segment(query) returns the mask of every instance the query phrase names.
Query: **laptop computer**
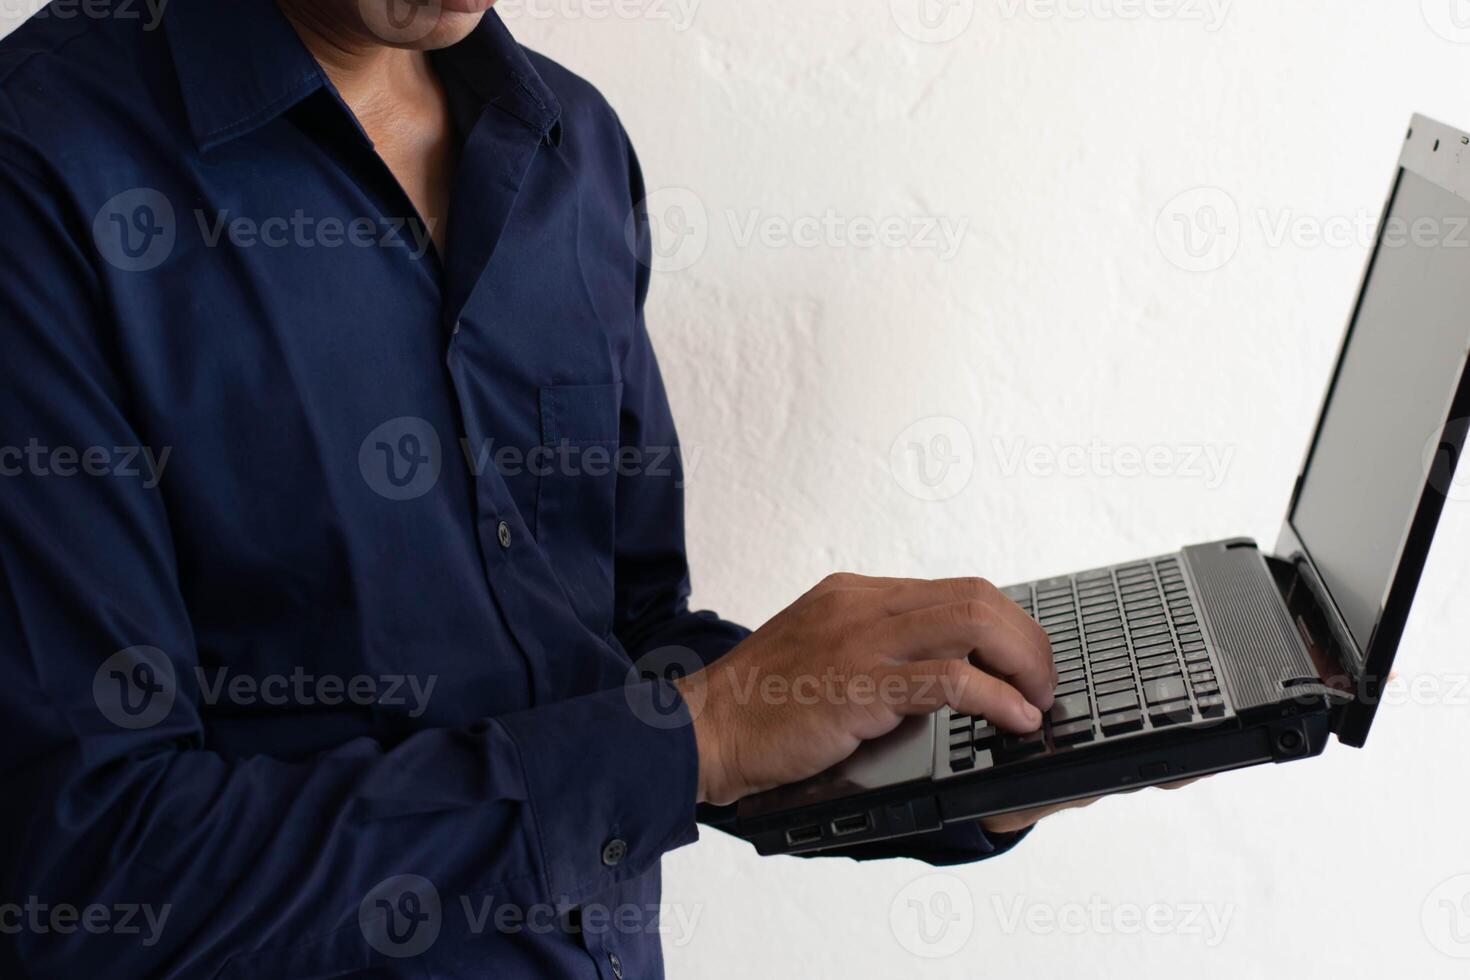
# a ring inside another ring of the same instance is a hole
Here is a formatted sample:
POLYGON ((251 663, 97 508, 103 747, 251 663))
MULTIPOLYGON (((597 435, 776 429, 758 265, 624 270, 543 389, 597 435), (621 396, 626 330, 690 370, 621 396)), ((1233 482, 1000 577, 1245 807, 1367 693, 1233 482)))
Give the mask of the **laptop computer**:
POLYGON ((1049 631, 1060 679, 1055 702, 1038 733, 1009 735, 983 719, 950 711, 908 719, 889 736, 866 743, 845 762, 811 779, 746 798, 713 822, 753 842, 762 854, 811 852, 931 831, 950 823, 1255 765, 1305 759, 1321 754, 1331 737, 1351 747, 1365 745, 1466 437, 1470 392, 1470 135, 1417 115, 1411 125, 1341 352, 1273 554, 1246 537, 1187 547, 1177 553, 1022 584, 1003 590, 1049 631))

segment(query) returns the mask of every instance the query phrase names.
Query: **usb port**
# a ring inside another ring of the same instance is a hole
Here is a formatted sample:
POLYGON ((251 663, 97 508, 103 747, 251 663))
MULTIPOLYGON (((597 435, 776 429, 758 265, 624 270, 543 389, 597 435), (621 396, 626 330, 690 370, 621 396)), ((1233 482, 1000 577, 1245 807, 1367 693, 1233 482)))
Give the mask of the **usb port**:
POLYGON ((870 829, 869 815, 865 812, 837 818, 831 822, 831 831, 834 836, 848 836, 854 834, 861 833, 870 829))
POLYGON ((818 824, 790 829, 786 833, 786 840, 788 845, 795 846, 816 842, 822 838, 822 829, 818 824))

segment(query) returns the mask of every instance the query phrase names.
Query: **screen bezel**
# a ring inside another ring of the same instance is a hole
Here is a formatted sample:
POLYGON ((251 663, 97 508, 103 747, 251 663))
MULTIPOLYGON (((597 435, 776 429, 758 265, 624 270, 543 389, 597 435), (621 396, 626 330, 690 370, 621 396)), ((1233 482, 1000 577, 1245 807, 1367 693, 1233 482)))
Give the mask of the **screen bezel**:
MULTIPOLYGON (((1364 745, 1394 660, 1448 494, 1436 488, 1436 480, 1451 479, 1465 446, 1465 427, 1455 424, 1470 415, 1470 356, 1468 352, 1441 431, 1440 452, 1450 451, 1447 475, 1432 463, 1420 499, 1401 546, 1392 581, 1381 604, 1365 650, 1348 628, 1342 642, 1352 643, 1349 668, 1358 665, 1353 702, 1343 708, 1336 725, 1339 741, 1356 746, 1364 745)), ((1356 327, 1385 233, 1405 173, 1410 173, 1470 202, 1470 135, 1416 114, 1407 135, 1391 191, 1380 218, 1378 232, 1305 459, 1297 478, 1277 551, 1287 561, 1305 563, 1316 580, 1326 584, 1296 528, 1295 517, 1303 489, 1342 370, 1344 358, 1356 327)), ((1345 622, 1329 591, 1325 600, 1333 605, 1329 612, 1340 624, 1345 622)))

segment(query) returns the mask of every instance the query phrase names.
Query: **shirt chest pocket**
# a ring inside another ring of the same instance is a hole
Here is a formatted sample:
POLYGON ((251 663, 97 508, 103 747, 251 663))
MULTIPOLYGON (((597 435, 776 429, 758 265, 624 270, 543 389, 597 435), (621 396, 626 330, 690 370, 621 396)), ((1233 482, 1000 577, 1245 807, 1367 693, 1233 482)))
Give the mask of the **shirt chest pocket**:
POLYGON ((543 464, 537 467, 539 478, 536 512, 536 536, 581 620, 599 636, 608 632, 613 614, 616 496, 622 384, 546 386, 539 393, 543 464))

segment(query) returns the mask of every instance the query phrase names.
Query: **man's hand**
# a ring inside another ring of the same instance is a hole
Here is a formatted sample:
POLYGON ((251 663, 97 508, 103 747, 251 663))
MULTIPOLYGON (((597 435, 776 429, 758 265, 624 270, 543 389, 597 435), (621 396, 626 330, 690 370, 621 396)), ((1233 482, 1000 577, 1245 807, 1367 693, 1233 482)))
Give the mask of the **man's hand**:
POLYGON ((974 578, 931 581, 840 575, 829 576, 710 668, 675 682, 693 706, 700 767, 699 801, 725 805, 747 795, 815 775, 849 756, 861 742, 889 733, 905 716, 932 713, 947 705, 962 713, 980 715, 1013 732, 1035 731, 1053 701, 1056 676, 1049 639, 1039 625, 990 583, 974 578))
MULTIPOLYGON (((1048 816, 1067 810, 1088 807, 1103 797, 1093 797, 1084 799, 982 818, 980 822, 983 829, 990 833, 1014 833, 1029 828, 1048 816)), ((1170 790, 1180 789, 1194 783, 1198 779, 1186 779, 1169 783, 1160 784, 1159 788, 1170 790)), ((1137 788, 1121 791, 1121 793, 1137 792, 1137 788)))

